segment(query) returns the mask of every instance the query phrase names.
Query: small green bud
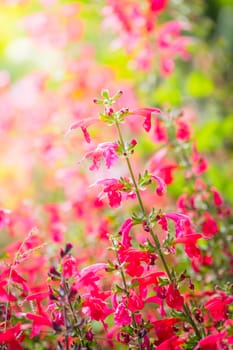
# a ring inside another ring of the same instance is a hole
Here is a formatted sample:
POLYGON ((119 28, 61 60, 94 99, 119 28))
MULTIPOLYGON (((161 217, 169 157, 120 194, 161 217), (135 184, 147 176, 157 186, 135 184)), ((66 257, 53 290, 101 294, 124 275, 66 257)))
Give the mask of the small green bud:
POLYGON ((101 92, 101 94, 104 98, 109 99, 109 90, 105 89, 104 88, 101 92))

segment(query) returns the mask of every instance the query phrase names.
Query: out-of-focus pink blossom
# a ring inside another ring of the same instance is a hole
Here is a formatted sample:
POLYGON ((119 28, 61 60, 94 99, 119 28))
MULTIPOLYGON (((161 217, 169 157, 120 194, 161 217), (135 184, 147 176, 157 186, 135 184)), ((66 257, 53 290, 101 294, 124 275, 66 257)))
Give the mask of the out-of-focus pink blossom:
POLYGON ((106 143, 101 143, 93 150, 88 152, 84 155, 84 159, 86 159, 91 158, 93 163, 92 164, 89 169, 93 171, 94 170, 98 170, 100 166, 101 162, 101 160, 102 156, 105 160, 106 167, 109 168, 117 161, 118 157, 116 153, 116 151, 118 147, 117 143, 113 142, 104 142, 106 143))

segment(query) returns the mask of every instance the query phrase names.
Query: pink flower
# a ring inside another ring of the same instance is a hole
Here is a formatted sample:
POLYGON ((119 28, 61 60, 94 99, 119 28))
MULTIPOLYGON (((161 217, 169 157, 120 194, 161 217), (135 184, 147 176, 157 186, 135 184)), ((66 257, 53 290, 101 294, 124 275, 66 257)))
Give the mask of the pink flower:
MULTIPOLYGON (((98 185, 102 185, 104 186, 103 193, 107 195, 109 201, 109 205, 114 208, 120 207, 122 199, 122 195, 121 190, 123 190, 124 186, 122 183, 120 183, 118 179, 112 178, 110 179, 105 179, 99 180, 94 184, 91 186, 98 185)), ((101 195, 100 198, 101 200, 101 195)))
POLYGON ((156 180, 157 183, 156 192, 159 196, 161 196, 165 193, 166 189, 166 186, 164 180, 160 177, 156 175, 152 175, 152 177, 155 181, 156 180))
POLYGON ((223 203, 223 199, 220 193, 214 188, 212 188, 211 191, 213 195, 213 199, 214 205, 218 207, 222 205, 223 203))
POLYGON ((137 115, 142 116, 144 117, 144 121, 143 126, 145 130, 145 131, 149 132, 151 128, 151 121, 152 115, 154 115, 161 114, 161 110, 157 108, 140 108, 130 113, 132 115, 137 115))
POLYGON ((129 235, 129 233, 133 225, 133 220, 130 218, 129 218, 125 220, 121 227, 119 232, 122 234, 122 244, 125 248, 129 248, 131 245, 130 243, 132 238, 129 235))
POLYGON ((174 221, 175 222, 176 232, 175 231, 176 237, 180 237, 184 235, 185 227, 185 225, 190 223, 190 219, 187 215, 179 213, 175 213, 172 212, 168 213, 164 213, 164 216, 168 219, 170 219, 174 221))
POLYGON ((49 203, 44 206, 45 211, 47 212, 49 216, 48 229, 51 235, 53 240, 56 242, 61 242, 63 239, 64 234, 65 230, 65 227, 62 221, 60 210, 61 212, 61 210, 58 204, 54 203, 49 203))
POLYGON ((122 195, 120 191, 121 190, 122 190, 124 186, 120 183, 117 183, 113 184, 104 188, 104 192, 107 193, 108 198, 109 200, 109 204, 112 208, 116 208, 120 206, 121 205, 122 195))
POLYGON ((10 218, 9 213, 10 215, 10 210, 2 209, 0 209, 0 229, 4 228, 5 227, 10 224, 10 218))
POLYGON ((171 75, 171 74, 173 71, 175 67, 175 63, 173 59, 170 57, 162 57, 160 61, 160 67, 162 75, 167 76, 171 75))
POLYGON ((158 118, 157 117, 155 121, 154 136, 156 141, 159 142, 167 142, 168 137, 166 128, 164 126, 162 121, 158 118))
POLYGON ((127 308, 125 304, 123 303, 119 303, 114 313, 114 320, 117 325, 121 326, 130 325, 132 322, 132 317, 131 317, 127 308))
POLYGON ((87 126, 88 127, 93 124, 97 122, 98 120, 97 116, 92 118, 88 118, 80 120, 71 124, 68 130, 65 135, 67 136, 71 131, 77 129, 77 128, 81 128, 82 131, 85 139, 87 143, 90 143, 91 141, 90 136, 87 130, 87 126))
POLYGON ((105 263, 97 263, 95 264, 94 264, 82 269, 80 273, 80 277, 76 284, 77 288, 77 289, 81 286, 83 286, 87 288, 93 287, 93 289, 96 289, 96 281, 97 283, 100 279, 99 272, 101 271, 105 271, 107 267, 107 264, 105 263))
POLYGON ((180 21, 174 21, 176 20, 167 22, 160 27, 158 38, 158 43, 160 47, 160 48, 165 49, 171 48, 171 44, 172 46, 174 44, 174 40, 180 35, 181 30, 186 29, 190 28, 189 27, 187 23, 180 21))
POLYGON ((105 160, 106 168, 110 168, 115 162, 118 158, 116 151, 118 147, 117 143, 113 142, 106 142, 104 143, 100 143, 94 150, 90 151, 85 154, 84 159, 91 158, 93 162, 89 169, 92 170, 97 170, 100 168, 101 160, 102 156, 105 160))
POLYGON ((164 181, 167 186, 173 182, 173 176, 172 172, 177 168, 178 168, 178 165, 174 163, 167 163, 167 161, 165 158, 167 152, 166 148, 163 148, 156 152, 155 155, 150 159, 149 164, 149 172, 153 174, 153 175, 157 175, 161 177, 164 181))
POLYGON ((178 139, 182 141, 189 141, 190 139, 190 129, 188 124, 184 121, 182 121, 178 119, 176 123, 177 125, 176 135, 177 139, 178 139))
POLYGON ((107 316, 112 313, 112 311, 108 306, 107 302, 105 300, 109 295, 110 293, 103 292, 99 292, 97 288, 90 293, 84 296, 83 308, 83 312, 87 313, 91 318, 92 320, 101 321, 99 320, 104 321, 107 316))
POLYGON ((65 278, 69 278, 74 277, 76 276, 78 272, 77 271, 77 264, 76 259, 72 256, 67 256, 63 259, 62 266, 63 274, 65 278))
POLYGON ((206 171, 208 166, 206 160, 199 154, 195 145, 193 146, 193 150, 191 158, 193 165, 192 163, 192 168, 193 172, 197 175, 199 175, 206 171))
POLYGON ((166 217, 163 215, 158 215, 157 218, 158 222, 157 220, 158 223, 165 232, 169 231, 168 230, 168 225, 166 217))

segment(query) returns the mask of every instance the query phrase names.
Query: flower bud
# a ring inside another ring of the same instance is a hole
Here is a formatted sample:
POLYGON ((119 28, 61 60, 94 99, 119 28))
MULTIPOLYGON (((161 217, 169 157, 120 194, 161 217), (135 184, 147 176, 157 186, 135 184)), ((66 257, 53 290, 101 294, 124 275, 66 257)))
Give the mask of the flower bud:
POLYGON ((62 249, 60 250, 60 254, 61 258, 65 257, 70 251, 73 247, 74 246, 70 243, 67 243, 64 250, 62 249))

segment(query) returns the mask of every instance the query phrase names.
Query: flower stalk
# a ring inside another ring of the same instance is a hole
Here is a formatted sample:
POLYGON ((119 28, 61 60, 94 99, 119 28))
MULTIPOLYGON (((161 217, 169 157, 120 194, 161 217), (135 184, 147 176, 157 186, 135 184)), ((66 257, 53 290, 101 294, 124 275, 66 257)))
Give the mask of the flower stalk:
MULTIPOLYGON (((122 149, 124 150, 123 154, 124 154, 130 175, 134 185, 135 190, 139 205, 141 209, 143 215, 148 223, 146 211, 139 191, 139 190, 134 174, 130 160, 126 149, 125 144, 123 137, 118 120, 116 117, 115 122, 115 123, 118 133, 122 149)), ((172 283, 174 282, 174 278, 173 274, 170 270, 167 263, 163 253, 161 249, 161 245, 157 236, 152 229, 149 223, 149 232, 154 241, 157 253, 158 253, 165 270, 170 281, 172 283)), ((184 313, 186 316, 188 321, 193 328, 198 339, 199 339, 203 338, 195 322, 192 317, 190 310, 187 304, 184 303, 183 307, 184 313)))

